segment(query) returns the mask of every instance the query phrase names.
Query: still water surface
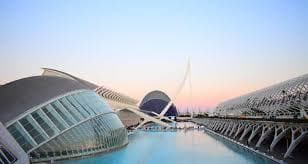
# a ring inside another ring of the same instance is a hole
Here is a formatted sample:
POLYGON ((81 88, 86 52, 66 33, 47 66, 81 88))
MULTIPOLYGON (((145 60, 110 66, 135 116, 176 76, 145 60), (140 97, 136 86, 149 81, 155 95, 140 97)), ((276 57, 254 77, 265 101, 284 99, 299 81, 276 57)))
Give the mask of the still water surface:
POLYGON ((180 130, 173 132, 151 132, 139 131, 129 136, 129 143, 126 147, 114 152, 87 158, 67 161, 63 161, 60 163, 69 164, 94 164, 98 163, 115 164, 168 164, 172 163, 181 164, 202 164, 206 163, 231 164, 270 163, 269 161, 235 146, 231 143, 223 142, 207 134, 200 130, 180 130))

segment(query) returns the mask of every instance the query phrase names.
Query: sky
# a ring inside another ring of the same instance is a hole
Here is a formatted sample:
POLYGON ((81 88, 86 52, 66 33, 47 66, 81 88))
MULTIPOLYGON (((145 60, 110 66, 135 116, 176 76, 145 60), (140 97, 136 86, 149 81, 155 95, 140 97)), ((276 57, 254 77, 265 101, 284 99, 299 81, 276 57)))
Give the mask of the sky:
POLYGON ((200 1, 192 0, 157 0, 141 1, 113 0, 109 1, 99 0, 95 1, 61 0, 44 1, 38 0, 0 0, 0 85, 25 77, 38 75, 42 73, 41 67, 54 68, 71 74, 94 83, 108 87, 140 100, 149 92, 153 90, 161 90, 173 97, 184 76, 188 59, 190 57, 192 93, 187 82, 175 101, 176 105, 182 110, 188 109, 205 111, 212 109, 221 102, 234 97, 292 78, 308 73, 308 1, 304 0, 204 0, 200 1))

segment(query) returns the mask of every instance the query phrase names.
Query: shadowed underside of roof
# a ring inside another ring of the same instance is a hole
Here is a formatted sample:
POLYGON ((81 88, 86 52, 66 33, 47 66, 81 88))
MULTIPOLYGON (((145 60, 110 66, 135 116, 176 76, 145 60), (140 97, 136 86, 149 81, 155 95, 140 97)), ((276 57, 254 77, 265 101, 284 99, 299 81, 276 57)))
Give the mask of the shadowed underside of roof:
POLYGON ((77 81, 65 78, 53 76, 34 76, 14 81, 1 86, 0 87, 0 121, 5 123, 13 119, 20 114, 24 113, 24 112, 33 107, 43 103, 51 99, 66 93, 77 90, 84 89, 89 89, 77 81))

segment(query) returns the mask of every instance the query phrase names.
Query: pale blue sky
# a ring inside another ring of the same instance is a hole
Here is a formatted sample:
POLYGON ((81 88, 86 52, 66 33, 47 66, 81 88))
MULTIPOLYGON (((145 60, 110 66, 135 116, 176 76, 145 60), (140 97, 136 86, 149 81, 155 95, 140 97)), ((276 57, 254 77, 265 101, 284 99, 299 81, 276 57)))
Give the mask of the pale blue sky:
POLYGON ((188 92, 185 88, 178 101, 183 106, 190 105, 203 107, 214 106, 221 101, 284 80, 303 74, 308 73, 308 1, 302 0, 239 0, 169 1, 165 0, 141 1, 80 1, 74 0, 30 1, 0 0, 0 84, 21 78, 41 73, 40 67, 49 67, 62 70, 101 85, 105 85, 139 99, 150 90, 159 89, 166 91, 169 95, 173 95, 184 74, 187 58, 191 57, 192 69, 193 97, 188 101, 188 92))

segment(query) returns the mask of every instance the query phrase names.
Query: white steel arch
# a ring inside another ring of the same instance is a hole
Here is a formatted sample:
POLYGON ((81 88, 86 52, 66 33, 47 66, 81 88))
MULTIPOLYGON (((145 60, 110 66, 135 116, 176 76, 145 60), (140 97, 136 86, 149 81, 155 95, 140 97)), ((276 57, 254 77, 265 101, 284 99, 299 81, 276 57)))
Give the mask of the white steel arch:
POLYGON ((168 124, 155 118, 148 115, 144 113, 139 111, 138 108, 134 107, 124 107, 126 108, 121 108, 115 109, 115 112, 119 112, 123 110, 127 110, 132 112, 139 116, 140 117, 144 119, 144 121, 137 126, 136 129, 140 128, 142 126, 146 123, 151 122, 157 123, 157 124, 162 126, 165 127, 169 128, 172 127, 168 124))

